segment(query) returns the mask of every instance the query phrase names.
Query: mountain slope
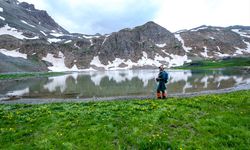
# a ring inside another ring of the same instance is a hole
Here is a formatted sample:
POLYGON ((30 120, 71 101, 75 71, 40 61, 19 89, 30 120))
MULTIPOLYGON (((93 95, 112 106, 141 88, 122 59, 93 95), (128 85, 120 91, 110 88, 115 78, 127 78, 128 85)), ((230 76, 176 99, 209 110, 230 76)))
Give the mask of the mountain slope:
POLYGON ((229 28, 216 27, 208 26, 200 26, 202 27, 195 28, 188 31, 180 32, 181 33, 176 33, 176 36, 180 36, 181 40, 185 41, 185 46, 189 48, 189 53, 195 57, 203 59, 212 59, 231 56, 249 55, 250 49, 249 45, 249 32, 250 30, 246 30, 239 27, 235 27, 235 29, 229 28), (243 36, 243 34, 246 34, 246 36, 243 36), (241 31, 242 32, 237 32, 237 31, 241 31))
POLYGON ((57 24, 45 11, 35 9, 34 6, 27 3, 20 3, 16 0, 2 0, 0 3, 0 52, 2 60, 0 62, 0 72, 33 71, 65 71, 100 70, 127 69, 136 68, 154 68, 162 64, 166 65, 167 67, 180 66, 186 62, 190 62, 194 60, 219 59, 226 57, 250 56, 250 27, 238 26, 231 26, 226 28, 207 26, 202 26, 189 30, 184 30, 179 32, 173 33, 153 22, 148 22, 143 25, 130 29, 123 29, 117 32, 114 32, 108 35, 86 35, 78 33, 70 33, 57 24), (13 53, 27 56, 24 58, 13 57, 13 53), (18 63, 23 64, 21 67, 18 63))
POLYGON ((53 32, 68 33, 68 31, 67 31, 60 26, 48 15, 46 11, 39 10, 35 9, 34 5, 24 2, 20 3, 16 0, 2 0, 0 3, 0 7, 2 11, 0 13, 1 18, 0 21, 0 25, 1 27, 6 26, 6 24, 10 27, 18 29, 18 31, 22 31, 28 37, 32 37, 39 35, 43 37, 44 33, 53 32))

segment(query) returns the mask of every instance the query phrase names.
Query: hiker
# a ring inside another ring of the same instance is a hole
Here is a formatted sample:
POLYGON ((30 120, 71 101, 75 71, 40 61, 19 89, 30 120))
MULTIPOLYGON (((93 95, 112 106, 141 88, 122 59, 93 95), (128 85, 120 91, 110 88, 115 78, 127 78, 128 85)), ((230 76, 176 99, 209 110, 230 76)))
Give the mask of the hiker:
POLYGON ((156 79, 157 82, 159 82, 157 89, 157 98, 160 99, 165 99, 167 95, 165 91, 166 89, 166 85, 165 85, 168 81, 168 73, 164 71, 164 67, 162 64, 159 68, 159 72, 160 70, 158 77, 156 79))

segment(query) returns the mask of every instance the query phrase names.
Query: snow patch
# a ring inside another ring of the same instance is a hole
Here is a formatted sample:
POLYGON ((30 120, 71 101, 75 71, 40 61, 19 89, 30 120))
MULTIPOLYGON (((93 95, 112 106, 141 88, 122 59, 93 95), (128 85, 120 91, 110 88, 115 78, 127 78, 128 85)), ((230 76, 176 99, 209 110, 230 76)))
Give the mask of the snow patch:
POLYGON ((170 54, 165 51, 167 50, 161 50, 164 54, 168 55, 170 54))
POLYGON ((6 19, 4 17, 0 16, 0 19, 4 21, 6 19))
POLYGON ((189 59, 188 59, 187 55, 182 56, 178 55, 171 54, 170 57, 171 55, 172 59, 170 59, 169 63, 169 67, 181 66, 182 65, 185 63, 188 63, 192 61, 189 59))
POLYGON ((241 34, 239 35, 245 37, 250 38, 250 35, 246 35, 248 34, 244 32, 242 32, 238 29, 232 29, 232 31, 238 34, 241 34))
MULTIPOLYGON (((143 53, 143 55, 141 59, 137 61, 138 66, 146 66, 144 65, 153 66, 160 66, 161 64, 162 63, 158 63, 160 62, 156 60, 156 61, 152 59, 148 58, 148 56, 146 52, 145 51, 141 52, 143 53)), ((158 59, 160 58, 156 56, 156 59, 158 59)))
POLYGON ((181 34, 175 34, 175 36, 182 44, 183 49, 187 52, 189 52, 189 51, 193 49, 190 47, 186 47, 184 41, 180 35, 181 34))
POLYGON ((74 47, 75 47, 79 49, 81 48, 77 45, 77 43, 74 44, 74 45, 74 47))
POLYGON ((70 68, 66 67, 64 62, 65 60, 64 54, 60 51, 59 52, 58 57, 56 57, 52 54, 48 53, 47 56, 42 58, 42 60, 46 61, 51 63, 53 65, 50 67, 48 67, 48 69, 55 72, 68 71, 80 71, 75 64, 72 68, 70 68))
POLYGON ((116 58, 113 62, 112 60, 112 64, 111 62, 108 62, 108 65, 105 65, 100 62, 99 57, 100 56, 95 56, 91 62, 90 61, 90 65, 97 66, 95 67, 105 68, 105 70, 111 70, 122 69, 118 67, 120 66, 119 65, 123 63, 127 64, 126 63, 128 62, 125 62, 125 59, 116 58))
POLYGON ((180 30, 174 33, 180 34, 178 33, 180 33, 189 31, 187 29, 183 29, 181 30, 180 30))
POLYGON ((106 36, 102 43, 102 45, 106 42, 107 38, 106 36))
POLYGON ((93 42, 93 40, 92 39, 88 40, 90 41, 92 47, 94 45, 93 42))
POLYGON ((90 61, 90 65, 93 65, 97 67, 104 67, 105 69, 105 65, 102 64, 99 59, 99 56, 95 56, 91 62, 90 61))
POLYGON ((234 55, 241 54, 243 54, 243 52, 248 53, 250 53, 250 43, 245 41, 244 39, 243 41, 247 46, 247 48, 243 49, 241 49, 237 47, 235 47, 236 51, 234 55))
POLYGON ((0 35, 10 35, 15 37, 19 39, 37 39, 40 37, 36 36, 32 38, 25 37, 23 34, 22 36, 23 32, 19 32, 16 28, 9 27, 9 26, 7 23, 4 27, 0 28, 0 35))
POLYGON ((208 51, 206 46, 202 47, 204 48, 204 52, 199 53, 204 57, 207 58, 211 58, 211 56, 208 56, 208 51))
POLYGON ((219 52, 214 52, 217 56, 222 57, 227 57, 231 55, 228 54, 223 54, 219 52))
POLYGON ((189 30, 193 32, 206 29, 209 27, 204 26, 206 27, 201 27, 189 30))
POLYGON ((55 42, 56 43, 62 41, 62 39, 52 38, 48 38, 48 40, 47 38, 48 42, 52 43, 55 42))
POLYGON ((3 8, 1 6, 0 8, 0 12, 3 12, 3 8))
POLYGON ((153 66, 157 67, 161 65, 161 64, 165 62, 167 65, 168 63, 168 67, 179 66, 183 65, 186 62, 190 62, 192 61, 187 58, 187 55, 181 56, 172 54, 166 57, 163 57, 158 54, 157 53, 154 57, 154 59, 148 58, 148 54, 144 51, 141 53, 143 54, 142 58, 137 61, 138 62, 132 62, 129 58, 126 62, 125 59, 116 58, 114 61, 110 62, 108 62, 108 65, 106 65, 102 64, 99 58, 99 56, 94 56, 90 64, 91 65, 101 68, 103 68, 106 70, 111 70, 126 69, 130 69, 134 67, 153 66), (123 68, 119 67, 121 64, 125 64, 127 66, 123 68))
POLYGON ((83 35, 84 38, 89 39, 95 38, 99 38, 101 36, 89 35, 83 35))
POLYGON ((210 36, 209 38, 213 40, 216 38, 210 36))
POLYGON ((47 36, 47 34, 45 32, 41 31, 40 32, 45 36, 47 36))
POLYGON ((166 46, 166 43, 162 43, 164 44, 155 44, 156 46, 162 48, 166 46))
POLYGON ((7 56, 18 58, 18 57, 22 58, 27 59, 27 54, 20 53, 17 48, 17 50, 12 50, 0 49, 0 53, 1 53, 7 56))
POLYGON ((237 47, 235 47, 236 51, 234 55, 240 54, 239 55, 243 54, 243 52, 244 50, 237 47))
POLYGON ((250 53, 250 43, 245 41, 244 39, 243 42, 247 45, 247 49, 246 47, 245 52, 250 53))
POLYGON ((71 41, 73 40, 69 40, 64 42, 65 44, 73 42, 71 41))
POLYGON ((30 24, 23 20, 21 20, 21 22, 31 27, 35 28, 35 26, 30 24))
POLYGON ((221 50, 219 46, 218 45, 217 48, 220 52, 221 50))
POLYGON ((51 33, 49 34, 55 37, 60 37, 65 35, 62 33, 51 33))

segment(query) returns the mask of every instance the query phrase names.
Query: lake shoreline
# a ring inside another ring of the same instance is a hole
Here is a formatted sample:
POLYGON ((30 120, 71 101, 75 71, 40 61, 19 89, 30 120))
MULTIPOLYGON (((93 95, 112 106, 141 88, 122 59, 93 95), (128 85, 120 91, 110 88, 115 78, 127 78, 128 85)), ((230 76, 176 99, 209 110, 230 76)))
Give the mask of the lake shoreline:
MULTIPOLYGON (((106 97, 102 97, 82 98, 32 98, 12 97, 0 97, 0 104, 40 104, 59 103, 73 103, 90 102, 109 101, 122 101, 139 100, 143 100, 152 99, 157 100, 155 96, 156 95, 144 96, 137 95, 133 96, 126 96, 106 97)), ((235 87, 217 90, 213 90, 198 92, 189 93, 185 93, 181 94, 182 93, 174 94, 169 94, 167 99, 166 100, 169 98, 187 98, 200 96, 207 95, 220 94, 224 94, 233 92, 246 90, 250 90, 250 84, 246 84, 248 85, 240 85, 235 87)))
MULTIPOLYGON (((135 99, 141 100, 146 99, 155 99, 157 84, 155 80, 159 70, 140 70, 134 71, 130 70, 131 71, 94 72, 70 73, 58 75, 56 73, 52 73, 53 77, 44 77, 45 74, 40 75, 33 78, 0 80, 0 85, 1 89, 0 94, 0 104, 35 104, 52 103, 75 102, 102 101, 128 100, 135 99)), ((205 70, 167 70, 169 74, 169 81, 167 85, 168 97, 192 97, 202 95, 226 93, 242 90, 250 90, 250 76, 247 72, 250 70, 244 66, 239 68, 229 68, 205 70)))

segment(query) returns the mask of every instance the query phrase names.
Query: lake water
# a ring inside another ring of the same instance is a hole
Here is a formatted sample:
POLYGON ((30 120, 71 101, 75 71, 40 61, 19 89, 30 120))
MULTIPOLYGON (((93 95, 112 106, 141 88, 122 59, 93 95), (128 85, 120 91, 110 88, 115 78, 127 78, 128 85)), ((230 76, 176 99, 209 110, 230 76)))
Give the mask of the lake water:
MULTIPOLYGON (((106 97, 129 96, 154 96, 156 91, 157 83, 154 81, 158 74, 158 70, 124 70, 122 71, 105 71, 89 72, 73 73, 55 77, 33 78, 17 80, 0 81, 0 95, 5 96, 20 96, 24 98, 81 98, 106 97)), ((221 69, 219 70, 195 71, 187 70, 167 70, 170 77, 169 83, 167 85, 167 90, 168 94, 180 94, 197 92, 214 90, 231 88, 240 85, 250 85, 250 75, 238 69, 221 69)))

